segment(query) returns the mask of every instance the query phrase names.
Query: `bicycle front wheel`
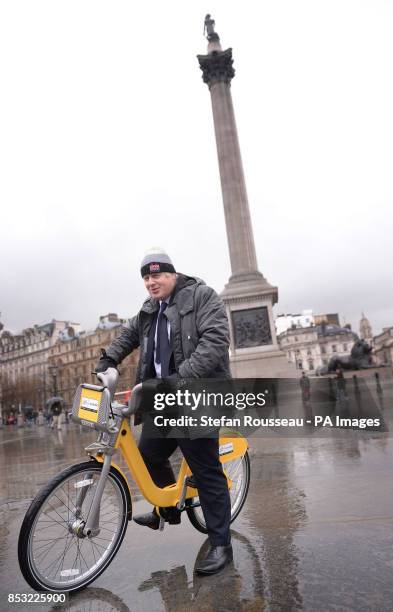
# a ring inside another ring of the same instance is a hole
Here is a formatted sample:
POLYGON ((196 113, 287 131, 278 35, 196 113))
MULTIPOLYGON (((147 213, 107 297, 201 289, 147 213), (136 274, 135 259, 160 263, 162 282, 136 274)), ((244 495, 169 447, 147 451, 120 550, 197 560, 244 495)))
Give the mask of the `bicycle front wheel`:
MULTIPOLYGON (((238 516, 245 502, 248 492, 250 480, 250 462, 247 450, 243 456, 223 463, 224 472, 229 480, 230 484, 230 491, 229 489, 231 508, 231 514, 230 523, 232 523, 238 516)), ((196 529, 204 534, 208 533, 202 509, 199 503, 199 497, 194 497, 186 501, 186 510, 189 520, 196 529)))
POLYGON ((87 461, 68 468, 53 479, 40 491, 29 507, 21 527, 18 545, 18 559, 23 576, 30 586, 36 590, 44 590, 68 592, 76 591, 88 585, 102 573, 114 558, 124 537, 131 513, 131 499, 128 487, 122 475, 112 466, 106 480, 100 507, 99 534, 92 536, 83 536, 83 529, 88 517, 102 468, 102 464, 95 461, 87 461))

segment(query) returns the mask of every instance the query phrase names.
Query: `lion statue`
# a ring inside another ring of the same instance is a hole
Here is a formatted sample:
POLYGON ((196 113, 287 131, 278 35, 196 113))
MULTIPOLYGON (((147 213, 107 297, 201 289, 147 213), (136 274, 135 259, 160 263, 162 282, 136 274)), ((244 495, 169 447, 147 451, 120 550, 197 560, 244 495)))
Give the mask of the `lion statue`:
POLYGON ((371 356, 372 348, 364 339, 357 339, 352 347, 350 356, 345 357, 333 356, 330 360, 328 366, 328 372, 330 373, 335 371, 339 368, 346 370, 358 370, 373 367, 372 358, 371 356))

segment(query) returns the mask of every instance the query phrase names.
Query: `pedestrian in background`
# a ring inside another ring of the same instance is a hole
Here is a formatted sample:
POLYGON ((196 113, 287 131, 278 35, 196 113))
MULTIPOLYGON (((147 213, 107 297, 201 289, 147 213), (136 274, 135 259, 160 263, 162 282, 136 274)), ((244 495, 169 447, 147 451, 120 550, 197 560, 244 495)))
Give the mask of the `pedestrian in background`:
POLYGON ((61 426, 62 420, 61 421, 62 413, 62 407, 60 402, 54 402, 51 407, 52 418, 51 427, 53 430, 56 426, 58 430, 61 430, 61 426))
POLYGON ((342 413, 347 410, 347 401, 348 399, 346 389, 346 381, 344 377, 343 371, 341 368, 337 368, 336 371, 335 385, 336 387, 336 399, 338 411, 342 413))
POLYGON ((299 381, 300 386, 302 394, 302 397, 303 401, 308 401, 310 398, 311 385, 309 377, 306 375, 304 371, 302 371, 302 375, 299 381))

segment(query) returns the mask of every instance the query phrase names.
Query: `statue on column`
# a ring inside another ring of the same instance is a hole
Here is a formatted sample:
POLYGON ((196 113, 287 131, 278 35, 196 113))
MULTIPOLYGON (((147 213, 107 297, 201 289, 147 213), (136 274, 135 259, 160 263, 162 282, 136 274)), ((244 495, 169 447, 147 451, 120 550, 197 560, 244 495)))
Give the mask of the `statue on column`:
POLYGON ((215 25, 215 20, 211 18, 211 14, 207 14, 205 18, 204 25, 204 36, 206 33, 206 37, 209 42, 215 41, 219 41, 219 37, 217 33, 216 33, 214 29, 215 25))

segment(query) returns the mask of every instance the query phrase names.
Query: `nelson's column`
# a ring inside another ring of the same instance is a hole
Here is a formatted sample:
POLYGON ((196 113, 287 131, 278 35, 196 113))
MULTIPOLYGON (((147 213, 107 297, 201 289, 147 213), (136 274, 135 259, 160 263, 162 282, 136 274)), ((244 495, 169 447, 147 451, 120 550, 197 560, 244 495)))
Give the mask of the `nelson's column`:
POLYGON ((203 80, 210 89, 225 217, 232 274, 221 296, 225 303, 230 324, 231 344, 230 350, 232 375, 236 377, 290 377, 297 376, 294 369, 278 346, 275 330, 272 307, 278 300, 278 288, 269 284, 258 269, 251 221, 231 93, 231 81, 235 73, 233 68, 232 49, 222 50, 219 37, 214 28, 215 22, 208 14, 205 19, 205 31, 208 42, 207 55, 197 55, 203 75, 203 80))

